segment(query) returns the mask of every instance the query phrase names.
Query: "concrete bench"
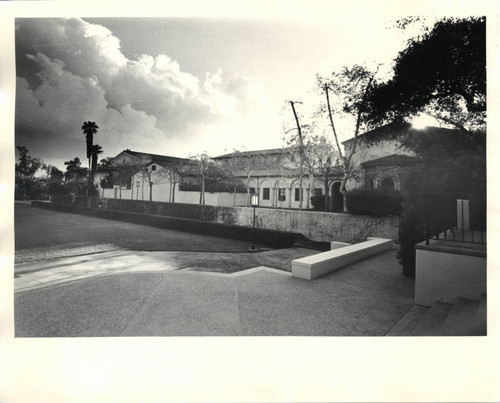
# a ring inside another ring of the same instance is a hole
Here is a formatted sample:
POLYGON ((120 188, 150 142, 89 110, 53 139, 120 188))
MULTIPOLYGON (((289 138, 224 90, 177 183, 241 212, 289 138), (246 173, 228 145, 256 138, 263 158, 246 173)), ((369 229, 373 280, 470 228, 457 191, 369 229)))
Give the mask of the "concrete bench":
POLYGON ((393 245, 393 241, 388 239, 376 238, 368 238, 367 241, 360 243, 343 247, 298 259, 292 261, 292 276, 310 280, 339 269, 347 265, 360 260, 392 249, 393 245))

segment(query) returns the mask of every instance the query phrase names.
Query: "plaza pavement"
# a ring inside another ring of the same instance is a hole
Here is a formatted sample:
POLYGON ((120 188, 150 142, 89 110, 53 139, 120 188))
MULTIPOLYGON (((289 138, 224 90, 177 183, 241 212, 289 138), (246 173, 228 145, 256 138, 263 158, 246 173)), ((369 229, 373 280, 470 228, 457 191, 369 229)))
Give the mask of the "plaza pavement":
POLYGON ((397 263, 395 250, 352 264, 336 272, 311 281, 294 278, 290 275, 291 260, 316 252, 299 248, 255 252, 267 266, 245 267, 247 253, 226 253, 161 251, 157 252, 116 250, 82 256, 58 258, 15 265, 15 337, 169 336, 384 336, 413 305, 414 281, 403 276, 401 266, 397 263), (233 273, 218 273, 217 265, 234 266, 233 273))

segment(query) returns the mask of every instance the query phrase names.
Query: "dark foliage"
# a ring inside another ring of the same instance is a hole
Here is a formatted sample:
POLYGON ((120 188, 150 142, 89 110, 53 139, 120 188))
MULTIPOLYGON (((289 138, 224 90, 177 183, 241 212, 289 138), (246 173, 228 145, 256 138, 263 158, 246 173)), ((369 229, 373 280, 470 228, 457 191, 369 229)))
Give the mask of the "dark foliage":
MULTIPOLYGON (((264 229, 215 223, 208 220, 186 219, 173 216, 160 216, 146 213, 146 214, 111 209, 109 202, 123 202, 123 200, 108 199, 104 201, 97 198, 61 196, 51 203, 32 202, 34 206, 68 212, 89 215, 102 218, 117 220, 187 232, 251 241, 255 235, 260 244, 278 247, 292 247, 299 234, 272 230, 264 229)), ((220 209, 220 207, 193 205, 184 205, 202 212, 208 207, 220 209)), ((150 205, 161 204, 156 202, 141 202, 150 205)), ((170 204, 175 207, 180 204, 170 204)), ((203 213, 198 214, 203 217, 203 213)))
POLYGON ((34 176, 42 165, 42 163, 40 159, 29 155, 29 150, 23 146, 16 146, 16 150, 19 155, 18 161, 15 165, 15 199, 35 199, 40 198, 43 193, 43 189, 39 179, 34 176))
POLYGON ((437 113, 446 112, 454 121, 464 123, 465 116, 455 116, 457 100, 464 101, 467 114, 478 114, 476 124, 484 124, 484 117, 482 113, 486 111, 486 19, 482 17, 465 19, 447 18, 436 23, 432 30, 410 41, 406 49, 400 52, 395 62, 393 78, 386 83, 378 84, 370 94, 369 99, 370 119, 375 122, 389 121, 416 113, 432 103, 437 113))
POLYGON ((403 210, 400 223, 399 242, 401 246, 400 258, 405 275, 414 276, 415 266, 415 245, 425 240, 426 236, 433 236, 451 228, 456 225, 457 199, 471 200, 471 229, 486 230, 486 144, 483 136, 467 134, 459 131, 450 131, 437 136, 428 136, 422 135, 417 139, 407 140, 414 143, 410 147, 421 156, 423 163, 416 169, 407 173, 402 191, 404 196, 403 210))
POLYGON ((354 190, 347 193, 347 209, 351 214, 368 215, 374 217, 397 215, 401 214, 402 204, 402 197, 399 191, 367 190, 359 189, 361 190, 354 190))
POLYGON ((325 201, 325 195, 313 195, 311 198, 311 204, 313 208, 313 210, 318 211, 324 211, 325 201))

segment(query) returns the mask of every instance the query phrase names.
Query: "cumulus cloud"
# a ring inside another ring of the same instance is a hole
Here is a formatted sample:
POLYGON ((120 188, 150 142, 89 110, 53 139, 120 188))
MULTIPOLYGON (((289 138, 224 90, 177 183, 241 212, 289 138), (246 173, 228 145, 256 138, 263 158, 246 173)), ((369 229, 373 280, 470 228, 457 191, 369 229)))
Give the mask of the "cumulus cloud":
POLYGON ((16 112, 16 143, 34 147, 45 155, 52 156, 64 150, 65 158, 73 158, 68 153, 74 146, 83 155, 80 125, 85 120, 96 121, 100 129, 95 141, 103 146, 106 155, 116 153, 124 148, 150 148, 149 151, 194 138, 208 128, 213 132, 218 124, 231 124, 265 107, 262 85, 254 78, 237 75, 228 78, 221 70, 198 77, 183 71, 178 63, 167 55, 141 55, 132 60, 122 53, 119 40, 108 28, 79 19, 18 19, 16 23, 16 48, 18 68, 16 112))

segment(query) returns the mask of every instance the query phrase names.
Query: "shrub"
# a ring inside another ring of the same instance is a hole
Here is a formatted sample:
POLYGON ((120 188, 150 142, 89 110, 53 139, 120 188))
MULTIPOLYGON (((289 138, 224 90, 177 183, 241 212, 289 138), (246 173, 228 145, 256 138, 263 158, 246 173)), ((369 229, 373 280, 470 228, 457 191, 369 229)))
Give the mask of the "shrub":
POLYGON ((354 190, 347 193, 347 209, 352 214, 367 215, 377 217, 395 215, 400 215, 402 208, 402 197, 400 191, 368 190, 354 190))
POLYGON ((322 211, 324 210, 325 200, 325 196, 323 195, 315 195, 311 197, 311 204, 313 208, 313 210, 318 211, 322 211))
POLYGON ((408 277, 414 278, 416 269, 416 254, 415 245, 424 240, 425 236, 423 223, 423 219, 416 209, 405 208, 400 218, 398 239, 400 246, 400 250, 398 254, 399 263, 403 266, 403 274, 408 277))

